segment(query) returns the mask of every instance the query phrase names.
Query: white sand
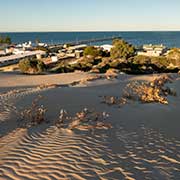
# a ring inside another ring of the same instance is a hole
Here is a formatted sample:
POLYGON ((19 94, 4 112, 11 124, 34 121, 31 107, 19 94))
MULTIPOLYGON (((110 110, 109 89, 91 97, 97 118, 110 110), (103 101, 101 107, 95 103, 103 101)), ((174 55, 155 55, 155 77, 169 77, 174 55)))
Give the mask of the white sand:
MULTIPOLYGON (((180 125, 179 117, 180 97, 169 97, 169 105, 132 103, 120 108, 113 106, 109 106, 101 103, 101 95, 113 95, 120 96, 124 87, 130 81, 137 80, 151 80, 153 76, 138 76, 138 77, 123 75, 114 81, 100 80, 90 83, 85 87, 53 88, 40 90, 35 87, 43 83, 62 84, 67 84, 87 78, 88 74, 84 73, 71 74, 67 74, 44 76, 33 76, 0 74, 0 89, 3 93, 0 97, 1 102, 0 111, 0 135, 2 136, 0 140, 0 179, 5 180, 11 179, 14 180, 30 180, 73 179, 91 179, 112 180, 156 179, 160 180, 169 179, 180 179, 180 169, 179 165, 180 161, 180 133, 179 129, 180 125), (72 115, 85 107, 101 112, 106 111, 111 115, 108 121, 112 123, 113 128, 108 130, 96 130, 93 132, 86 132, 65 130, 57 129, 52 123, 58 116, 60 109, 65 109, 72 115), (18 118, 12 113, 11 108, 6 108, 6 102, 20 109, 28 106, 39 93, 43 96, 42 104, 48 109, 46 118, 51 122, 27 129, 22 129, 18 127, 18 118), (16 87, 19 91, 15 93, 5 93, 6 90, 16 87)), ((171 86, 175 88, 180 95, 180 80, 174 82, 171 86)))

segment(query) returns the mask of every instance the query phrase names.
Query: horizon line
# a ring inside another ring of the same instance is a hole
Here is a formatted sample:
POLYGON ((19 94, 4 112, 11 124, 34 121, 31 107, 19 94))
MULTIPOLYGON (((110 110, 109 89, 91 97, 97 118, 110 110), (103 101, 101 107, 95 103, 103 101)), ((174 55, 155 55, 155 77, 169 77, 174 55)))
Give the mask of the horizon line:
POLYGON ((164 30, 70 30, 64 31, 66 30, 58 31, 53 30, 47 31, 0 31, 0 33, 46 33, 51 32, 49 33, 54 32, 68 32, 66 33, 73 32, 71 33, 76 32, 180 32, 180 28, 179 30, 168 30, 162 29, 164 30))

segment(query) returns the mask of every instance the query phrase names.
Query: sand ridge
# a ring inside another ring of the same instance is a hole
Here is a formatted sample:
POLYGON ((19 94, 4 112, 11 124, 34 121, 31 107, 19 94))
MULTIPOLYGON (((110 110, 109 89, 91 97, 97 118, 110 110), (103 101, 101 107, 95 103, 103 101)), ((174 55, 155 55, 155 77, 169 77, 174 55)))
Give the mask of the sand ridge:
POLYGON ((19 129, 3 138, 0 142, 1 151, 0 172, 5 179, 48 179, 46 180, 55 179, 120 179, 118 178, 131 180, 140 177, 143 179, 156 177, 156 179, 173 179, 178 173, 180 160, 178 162, 177 152, 177 146, 180 146, 180 142, 175 145, 160 134, 152 130, 149 130, 142 127, 141 132, 129 132, 120 126, 114 135, 116 143, 120 145, 116 153, 113 153, 108 141, 109 137, 105 131, 92 135, 80 134, 65 130, 60 130, 53 126, 41 133, 35 132, 28 132, 23 129, 19 129), (19 139, 16 141, 13 139, 19 139))

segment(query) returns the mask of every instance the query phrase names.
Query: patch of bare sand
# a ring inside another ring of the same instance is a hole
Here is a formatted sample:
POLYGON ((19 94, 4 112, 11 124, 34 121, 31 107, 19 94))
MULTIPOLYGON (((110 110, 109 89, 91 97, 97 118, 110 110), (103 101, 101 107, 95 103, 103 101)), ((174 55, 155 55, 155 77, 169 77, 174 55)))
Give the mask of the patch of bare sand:
POLYGON ((0 73, 0 88, 7 87, 28 87, 50 84, 63 85, 67 84, 66 85, 72 84, 74 82, 85 82, 89 80, 98 79, 97 75, 96 74, 92 74, 86 73, 80 72, 82 73, 73 73, 57 74, 39 75, 26 75, 15 73, 9 73, 11 74, 5 73, 0 73))

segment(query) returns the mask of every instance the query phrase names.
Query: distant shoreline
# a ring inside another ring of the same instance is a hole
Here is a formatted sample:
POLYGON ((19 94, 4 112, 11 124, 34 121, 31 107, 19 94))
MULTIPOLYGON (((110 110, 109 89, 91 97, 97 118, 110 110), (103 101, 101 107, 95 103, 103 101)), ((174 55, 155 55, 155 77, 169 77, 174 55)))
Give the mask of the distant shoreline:
POLYGON ((53 32, 51 33, 58 32, 56 33, 60 32, 64 32, 63 33, 67 32, 67 33, 71 32, 69 33, 78 32, 83 32, 81 33, 86 32, 84 33, 89 32, 180 32, 180 30, 142 30, 144 31, 140 30, 125 30, 121 31, 121 30, 116 31, 112 30, 113 31, 109 30, 104 31, 102 30, 98 30, 94 31, 96 30, 88 31, 77 31, 79 30, 75 31, 77 30, 69 31, 55 31, 51 30, 53 31, 0 31, 0 33, 49 33, 53 32))
MULTIPOLYGON (((45 32, 0 32, 0 35, 7 35, 11 37, 13 43, 21 43, 25 42, 30 41, 34 42, 37 39, 44 43, 52 44, 56 44, 63 43, 70 41, 82 40, 86 39, 101 38, 113 36, 121 36, 122 38, 136 46, 137 45, 138 46, 144 44, 163 44, 167 46, 168 47, 180 47, 180 31, 58 31, 49 31, 45 32)), ((109 41, 108 41, 97 44, 98 45, 106 44, 110 44, 113 42, 109 41)), ((96 44, 91 44, 94 45, 96 44)))

